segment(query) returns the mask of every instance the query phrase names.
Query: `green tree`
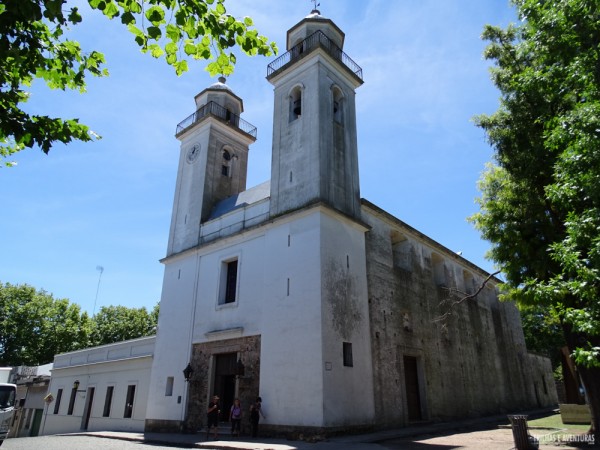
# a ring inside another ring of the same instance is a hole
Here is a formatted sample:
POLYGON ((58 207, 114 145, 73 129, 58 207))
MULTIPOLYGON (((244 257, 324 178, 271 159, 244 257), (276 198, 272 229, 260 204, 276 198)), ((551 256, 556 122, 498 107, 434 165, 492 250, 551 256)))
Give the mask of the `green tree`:
MULTIPOLYGON (((65 31, 81 23, 83 19, 73 0, 0 0, 0 156, 3 160, 10 155, 27 147, 39 146, 46 154, 55 142, 69 143, 73 140, 88 141, 98 136, 76 119, 53 118, 42 115, 30 115, 22 108, 29 95, 27 89, 35 79, 42 79, 52 89, 86 91, 86 76, 108 76, 103 54, 97 51, 84 51, 78 42, 65 38, 65 31)), ((88 0, 89 5, 109 19, 119 18, 144 53, 149 53, 156 58, 162 58, 173 67, 178 75, 188 70, 188 59, 208 60, 207 69, 212 74, 230 75, 237 59, 232 50, 236 48, 248 55, 270 55, 277 52, 276 45, 254 30, 252 19, 248 17, 238 20, 227 14, 223 0, 88 0)), ((7 161, 1 165, 12 165, 7 161)))
POLYGON ((52 362, 55 354, 85 348, 88 344, 90 329, 90 322, 86 313, 82 313, 79 306, 71 303, 65 299, 54 299, 52 295, 27 285, 0 284, 0 366, 29 365, 39 365, 52 362))
POLYGON ((90 346, 95 346, 109 344, 121 341, 152 335, 156 333, 157 320, 158 316, 158 303, 150 313, 145 307, 139 308, 130 308, 123 306, 104 306, 99 311, 92 319, 93 323, 93 329, 90 340, 90 346))
POLYGON ((536 305, 520 305, 520 313, 525 340, 528 350, 541 355, 548 356, 551 360, 553 371, 561 366, 561 354, 560 349, 565 346, 564 338, 560 322, 556 316, 548 315, 546 306, 536 305))
POLYGON ((592 431, 599 444, 600 390, 600 4, 595 0, 513 0, 522 24, 504 29, 487 25, 482 36, 490 42, 484 55, 495 63, 491 78, 501 93, 500 107, 494 114, 477 118, 495 152, 495 164, 490 164, 480 180, 480 212, 471 218, 484 237, 492 243, 490 255, 506 275, 507 296, 525 305, 536 305, 559 322, 566 342, 585 385, 593 416, 592 431))

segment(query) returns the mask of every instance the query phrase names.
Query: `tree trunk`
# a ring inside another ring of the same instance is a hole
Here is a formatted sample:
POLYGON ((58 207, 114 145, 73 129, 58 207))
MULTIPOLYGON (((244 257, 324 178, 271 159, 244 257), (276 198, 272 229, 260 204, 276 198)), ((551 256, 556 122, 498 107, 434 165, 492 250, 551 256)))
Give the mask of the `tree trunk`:
POLYGON ((584 385, 586 393, 586 399, 590 408, 592 419, 590 432, 594 437, 596 447, 600 447, 600 426, 599 422, 600 414, 600 367, 595 367, 591 368, 578 365, 577 367, 584 385))
MULTIPOLYGON (((600 416, 600 367, 588 367, 581 364, 576 364, 577 370, 581 378, 585 391, 585 396, 591 412, 591 427, 589 432, 594 438, 594 448, 600 447, 600 426, 599 422, 600 416)), ((572 332, 570 326, 563 324, 563 328, 565 337, 570 354, 583 343, 589 342, 592 346, 596 346, 600 345, 600 337, 596 336, 590 336, 572 332)))

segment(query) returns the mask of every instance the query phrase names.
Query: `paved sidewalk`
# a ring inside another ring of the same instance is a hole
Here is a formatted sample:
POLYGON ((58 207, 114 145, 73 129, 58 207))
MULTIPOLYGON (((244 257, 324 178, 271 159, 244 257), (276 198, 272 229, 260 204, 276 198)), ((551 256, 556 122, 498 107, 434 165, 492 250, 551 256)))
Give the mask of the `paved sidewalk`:
MULTIPOLYGON (((368 434, 333 437, 316 443, 267 438, 261 439, 225 437, 219 440, 206 440, 202 434, 150 433, 114 432, 105 431, 77 433, 102 438, 120 439, 166 445, 185 448, 196 448, 216 450, 352 450, 421 449, 428 445, 431 449, 465 449, 508 450, 514 447, 511 428, 498 429, 498 425, 508 425, 507 415, 499 415, 490 417, 424 425, 376 432, 368 434)), ((531 434, 539 437, 550 434, 553 430, 530 430, 531 434)), ((555 449, 556 445, 541 445, 540 449, 555 449)), ((534 411, 529 415, 538 415, 544 411, 534 411)))

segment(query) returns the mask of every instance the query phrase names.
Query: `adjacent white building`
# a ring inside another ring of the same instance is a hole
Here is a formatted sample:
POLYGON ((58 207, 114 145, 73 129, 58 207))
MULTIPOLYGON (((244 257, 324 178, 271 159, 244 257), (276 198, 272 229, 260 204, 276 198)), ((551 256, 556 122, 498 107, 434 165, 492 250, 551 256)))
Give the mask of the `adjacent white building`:
POLYGON ((51 380, 48 391, 52 398, 47 399, 48 403, 40 434, 54 434, 86 430, 143 431, 147 404, 150 373, 156 337, 152 336, 58 355, 55 356, 51 380))

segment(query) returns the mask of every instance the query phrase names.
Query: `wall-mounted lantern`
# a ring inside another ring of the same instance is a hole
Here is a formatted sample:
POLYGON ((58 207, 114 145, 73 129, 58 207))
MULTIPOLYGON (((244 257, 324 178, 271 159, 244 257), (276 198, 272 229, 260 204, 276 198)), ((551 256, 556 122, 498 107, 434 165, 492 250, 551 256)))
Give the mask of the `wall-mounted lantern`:
POLYGON ((235 370, 235 374, 237 378, 241 378, 245 376, 245 367, 240 358, 237 362, 236 365, 235 370))
POLYGON ((187 367, 183 370, 184 378, 186 382, 189 382, 193 374, 193 368, 192 368, 190 363, 188 363, 187 367))
POLYGON ((75 380, 73 384, 73 388, 76 392, 77 391, 80 385, 80 384, 79 380, 75 380))

